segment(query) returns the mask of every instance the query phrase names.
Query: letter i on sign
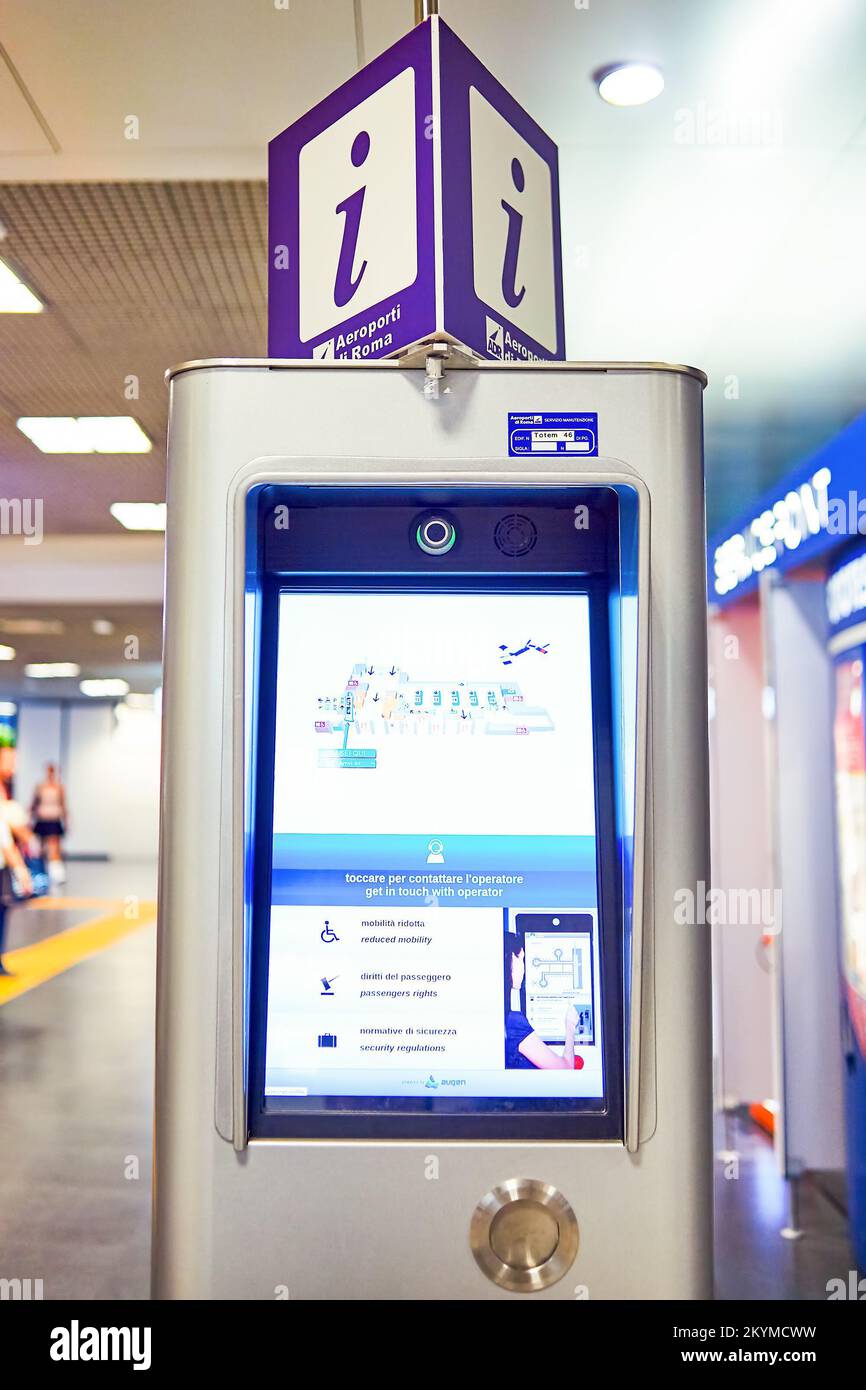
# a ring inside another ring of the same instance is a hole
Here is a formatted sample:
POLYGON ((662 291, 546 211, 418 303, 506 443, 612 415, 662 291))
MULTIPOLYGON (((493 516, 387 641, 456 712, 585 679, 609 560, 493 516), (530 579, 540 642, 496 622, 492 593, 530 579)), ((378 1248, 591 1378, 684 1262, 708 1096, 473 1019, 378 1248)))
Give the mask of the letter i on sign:
MULTIPOLYGON (((508 228, 502 275, 502 288, 503 298, 510 307, 515 308, 520 305, 525 293, 525 284, 517 291, 516 285, 517 267, 523 218, 521 213, 503 198, 501 205, 508 219, 508 228)), ((511 178, 517 191, 522 192, 525 185, 525 175, 519 159, 515 157, 511 163, 511 178)))
MULTIPOLYGON (((334 285, 334 301, 336 306, 343 307, 352 299, 360 284, 367 266, 365 259, 356 276, 352 278, 366 186, 362 186, 338 204, 335 211, 345 217, 342 240, 334 285)), ((368 131, 361 131, 354 140, 351 151, 351 161, 354 166, 359 167, 363 165, 370 151, 370 137, 368 131)))

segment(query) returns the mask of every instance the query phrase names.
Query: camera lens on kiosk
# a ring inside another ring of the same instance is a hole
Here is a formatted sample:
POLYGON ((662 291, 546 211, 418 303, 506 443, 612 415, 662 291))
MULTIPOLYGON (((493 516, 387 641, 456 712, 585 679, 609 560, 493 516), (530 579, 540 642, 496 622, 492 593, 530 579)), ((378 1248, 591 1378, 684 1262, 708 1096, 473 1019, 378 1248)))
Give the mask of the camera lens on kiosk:
POLYGON ((446 518, 434 515, 423 519, 417 526, 416 535, 417 544, 422 551, 430 555, 441 555, 450 551, 456 541, 456 530, 453 524, 446 518))

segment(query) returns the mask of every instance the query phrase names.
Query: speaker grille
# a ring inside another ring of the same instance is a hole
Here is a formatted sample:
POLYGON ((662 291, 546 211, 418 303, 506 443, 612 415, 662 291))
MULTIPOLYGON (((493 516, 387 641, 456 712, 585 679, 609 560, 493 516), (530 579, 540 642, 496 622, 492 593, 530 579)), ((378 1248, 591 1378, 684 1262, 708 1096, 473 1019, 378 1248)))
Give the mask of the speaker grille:
POLYGON ((519 514, 508 514, 497 523, 494 534, 495 543, 500 552, 512 558, 521 557, 533 549, 537 540, 537 530, 531 519, 519 514))

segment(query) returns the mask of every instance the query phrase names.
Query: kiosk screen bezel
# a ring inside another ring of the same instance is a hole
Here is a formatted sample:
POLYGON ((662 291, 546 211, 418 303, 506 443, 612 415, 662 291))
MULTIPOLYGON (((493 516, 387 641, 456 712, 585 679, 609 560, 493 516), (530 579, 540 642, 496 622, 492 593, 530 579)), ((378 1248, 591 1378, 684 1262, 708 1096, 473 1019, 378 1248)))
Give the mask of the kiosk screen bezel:
POLYGON ((613 490, 601 487, 529 488, 387 486, 348 489, 334 486, 282 485, 261 490, 255 515, 260 614, 254 687, 252 821, 247 834, 251 891, 248 1023, 248 1129, 250 1138, 549 1140, 607 1140, 623 1138, 623 922, 621 904, 620 848, 616 832, 611 677, 611 597, 618 584, 618 502, 613 490), (603 1098, 447 1097, 439 1093, 417 1097, 265 1096, 265 1078, 272 865, 279 603, 284 593, 421 593, 444 589, 451 593, 556 593, 587 596, 589 608, 597 858, 598 924, 600 954, 604 1094, 603 1098), (277 507, 401 507, 417 513, 438 508, 457 518, 465 507, 480 507, 492 510, 592 507, 605 532, 602 546, 597 525, 584 568, 535 571, 498 556, 450 555, 447 571, 438 566, 438 557, 393 561, 378 548, 383 567, 376 572, 353 568, 351 549, 337 557, 318 554, 313 569, 301 555, 301 567, 293 571, 291 545, 272 531, 277 507))

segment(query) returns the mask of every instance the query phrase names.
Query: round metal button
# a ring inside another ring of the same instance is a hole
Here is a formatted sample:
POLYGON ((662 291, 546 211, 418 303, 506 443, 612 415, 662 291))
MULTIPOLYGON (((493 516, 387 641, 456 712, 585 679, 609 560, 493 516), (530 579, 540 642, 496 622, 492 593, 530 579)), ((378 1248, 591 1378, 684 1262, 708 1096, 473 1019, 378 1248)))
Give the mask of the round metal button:
POLYGON ((489 1192, 478 1204, 473 1214, 470 1230, 470 1244, 477 1263, 488 1278, 501 1287, 517 1292, 530 1292, 550 1286, 565 1274, 576 1257, 579 1240, 578 1225, 572 1208, 560 1192, 549 1184, 530 1179, 512 1179, 489 1192))
POLYGON ((559 1240, 559 1227, 556 1219, 547 1208, 535 1201, 518 1200, 510 1203, 497 1212, 490 1226, 489 1241, 494 1254, 505 1264, 515 1269, 529 1269, 542 1265, 552 1257, 559 1240))

